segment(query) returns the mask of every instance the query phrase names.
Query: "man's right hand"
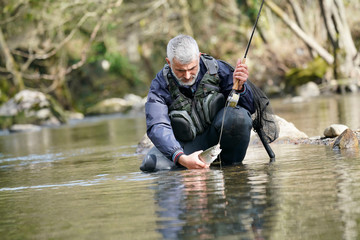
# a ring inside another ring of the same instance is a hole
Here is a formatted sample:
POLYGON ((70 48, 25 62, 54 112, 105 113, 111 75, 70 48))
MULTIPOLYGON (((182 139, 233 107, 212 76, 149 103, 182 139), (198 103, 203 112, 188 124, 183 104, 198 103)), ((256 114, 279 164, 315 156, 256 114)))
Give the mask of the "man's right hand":
POLYGON ((185 154, 181 156, 180 157, 178 161, 180 164, 188 169, 196 169, 209 168, 209 165, 205 163, 199 159, 199 154, 203 151, 201 150, 188 155, 185 155, 185 154))

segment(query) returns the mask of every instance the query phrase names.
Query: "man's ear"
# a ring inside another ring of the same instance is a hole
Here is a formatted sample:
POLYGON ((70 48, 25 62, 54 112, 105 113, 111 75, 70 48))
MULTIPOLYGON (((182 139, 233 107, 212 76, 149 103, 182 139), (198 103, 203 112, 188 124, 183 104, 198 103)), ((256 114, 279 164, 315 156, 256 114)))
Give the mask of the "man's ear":
POLYGON ((169 66, 171 66, 170 60, 166 57, 165 59, 169 66))

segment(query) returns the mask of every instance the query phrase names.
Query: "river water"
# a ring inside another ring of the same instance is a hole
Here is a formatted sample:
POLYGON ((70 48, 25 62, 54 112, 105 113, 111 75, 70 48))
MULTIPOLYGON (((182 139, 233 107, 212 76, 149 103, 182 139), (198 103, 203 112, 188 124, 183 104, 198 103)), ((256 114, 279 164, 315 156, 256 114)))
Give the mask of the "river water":
MULTIPOLYGON (((242 165, 223 168, 215 165, 210 170, 191 170, 145 174, 138 170, 142 156, 135 154, 136 145, 145 132, 145 121, 143 117, 130 117, 113 116, 98 118, 90 118, 55 128, 44 128, 40 131, 0 136, 0 239, 327 239, 360 239, 360 154, 356 151, 334 151, 330 147, 311 145, 272 144, 277 160, 271 164, 263 147, 258 145, 251 146, 242 165)), ((355 130, 360 127, 360 95, 348 95, 313 99, 309 102, 293 103, 281 99, 272 101, 274 112, 289 121, 310 136, 322 135, 324 128, 333 123, 343 123, 355 130)))

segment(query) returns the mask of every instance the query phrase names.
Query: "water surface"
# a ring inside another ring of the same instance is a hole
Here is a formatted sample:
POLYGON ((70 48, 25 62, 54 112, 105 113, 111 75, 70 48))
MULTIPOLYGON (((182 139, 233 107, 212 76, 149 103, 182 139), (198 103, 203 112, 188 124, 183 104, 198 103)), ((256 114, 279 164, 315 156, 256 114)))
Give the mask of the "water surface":
MULTIPOLYGON (((106 118, 92 118, 56 128, 45 128, 38 132, 18 133, 0 137, 0 239, 287 239, 360 239, 360 155, 358 151, 334 151, 327 146, 272 144, 277 160, 270 164, 266 153, 262 146, 250 146, 243 165, 224 168, 216 164, 210 170, 193 170, 145 174, 138 170, 142 156, 135 154, 136 145, 145 132, 145 120, 141 117, 110 117, 106 118)), ((358 96, 352 96, 337 99, 331 98, 317 99, 309 103, 285 103, 279 100, 274 101, 274 112, 293 123, 308 135, 320 135, 328 123, 345 123, 356 129, 360 122, 358 96)))

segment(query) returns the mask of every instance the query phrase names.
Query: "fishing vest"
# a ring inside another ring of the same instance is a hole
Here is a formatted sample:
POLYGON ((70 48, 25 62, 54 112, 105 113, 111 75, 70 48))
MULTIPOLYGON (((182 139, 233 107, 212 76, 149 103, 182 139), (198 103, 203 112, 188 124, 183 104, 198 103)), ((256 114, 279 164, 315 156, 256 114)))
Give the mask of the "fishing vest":
POLYGON ((220 91, 218 71, 218 65, 216 60, 211 56, 202 54, 201 58, 205 64, 207 71, 202 78, 192 99, 181 93, 174 77, 170 73, 170 68, 168 64, 165 65, 163 73, 164 77, 168 84, 171 97, 173 101, 169 108, 169 115, 174 134, 177 139, 181 141, 191 141, 198 135, 204 132, 211 123, 213 119, 220 109, 224 107, 225 103, 225 97, 220 91))

